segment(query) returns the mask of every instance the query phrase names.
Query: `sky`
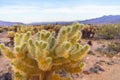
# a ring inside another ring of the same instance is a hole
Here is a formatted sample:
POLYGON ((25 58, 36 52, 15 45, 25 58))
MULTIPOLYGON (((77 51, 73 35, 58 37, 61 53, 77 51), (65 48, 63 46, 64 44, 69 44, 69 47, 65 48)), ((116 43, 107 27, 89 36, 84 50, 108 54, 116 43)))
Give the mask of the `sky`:
POLYGON ((80 20, 84 20, 92 18, 100 17, 106 15, 120 15, 120 0, 0 0, 0 20, 4 21, 19 22, 29 23, 34 22, 44 22, 61 21, 69 21, 80 20))

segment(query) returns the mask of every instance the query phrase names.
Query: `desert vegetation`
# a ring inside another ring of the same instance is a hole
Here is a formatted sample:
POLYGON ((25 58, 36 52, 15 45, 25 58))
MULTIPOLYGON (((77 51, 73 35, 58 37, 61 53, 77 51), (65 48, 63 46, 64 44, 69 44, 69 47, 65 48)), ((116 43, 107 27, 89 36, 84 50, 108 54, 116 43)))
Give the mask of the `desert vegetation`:
POLYGON ((120 24, 108 24, 104 25, 101 25, 97 27, 100 29, 98 29, 96 33, 97 33, 97 36, 105 39, 114 39, 118 38, 116 39, 120 38, 120 24))
POLYGON ((107 73, 106 70, 112 67, 113 67, 114 70, 115 66, 120 67, 119 63, 120 55, 120 24, 101 24, 97 25, 93 24, 88 24, 72 23, 74 24, 62 25, 55 24, 39 25, 23 25, 5 26, 1 26, 0 29, 0 47, 1 51, 0 55, 0 60, 9 60, 4 62, 2 66, 4 67, 2 71, 0 68, 0 80, 73 80, 82 80, 86 78, 85 80, 97 80, 97 78, 101 78, 98 80, 102 80, 102 78, 98 76, 99 77, 95 77, 95 74, 102 76, 103 76, 104 80, 106 77, 101 73, 105 73, 109 74, 110 72, 107 73), (93 78, 88 76, 92 76, 96 78, 93 78), (3 65, 5 64, 10 64, 8 65, 3 65), (6 66, 8 67, 10 68, 6 68, 6 66))

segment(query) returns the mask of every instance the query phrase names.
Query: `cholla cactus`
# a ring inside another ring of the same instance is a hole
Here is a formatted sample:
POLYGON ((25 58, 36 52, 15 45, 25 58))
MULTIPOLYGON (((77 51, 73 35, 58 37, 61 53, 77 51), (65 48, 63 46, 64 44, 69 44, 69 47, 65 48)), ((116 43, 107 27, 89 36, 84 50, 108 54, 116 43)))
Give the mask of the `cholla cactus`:
POLYGON ((85 38, 94 38, 95 34, 96 34, 97 28, 95 25, 86 25, 84 29, 82 31, 82 37, 85 38))
POLYGON ((8 31, 14 31, 15 27, 11 26, 12 27, 7 27, 8 29, 8 31))
POLYGON ((28 31, 30 31, 33 35, 35 32, 34 31, 34 27, 32 26, 27 26, 21 25, 21 26, 17 28, 17 32, 20 33, 24 33, 28 31))
POLYGON ((8 33, 7 37, 9 38, 13 38, 15 36, 15 32, 13 31, 8 31, 8 33))
POLYGON ((55 36, 55 33, 44 30, 41 31, 37 33, 36 37, 34 38, 31 37, 31 33, 30 32, 18 34, 17 32, 14 39, 15 44, 14 45, 14 50, 9 49, 11 48, 5 47, 2 43, 0 46, 2 53, 11 60, 14 72, 14 80, 34 80, 30 77, 32 77, 35 75, 36 75, 40 76, 39 80, 70 80, 69 76, 65 77, 60 77, 60 75, 56 73, 57 71, 62 70, 63 70, 69 73, 77 73, 81 72, 83 67, 84 67, 84 63, 79 63, 83 57, 88 51, 89 50, 89 46, 87 45, 83 46, 81 45, 77 42, 81 37, 81 32, 78 30, 81 30, 83 27, 84 26, 78 23, 76 23, 70 26, 65 26, 61 28, 58 34, 58 36, 55 36))

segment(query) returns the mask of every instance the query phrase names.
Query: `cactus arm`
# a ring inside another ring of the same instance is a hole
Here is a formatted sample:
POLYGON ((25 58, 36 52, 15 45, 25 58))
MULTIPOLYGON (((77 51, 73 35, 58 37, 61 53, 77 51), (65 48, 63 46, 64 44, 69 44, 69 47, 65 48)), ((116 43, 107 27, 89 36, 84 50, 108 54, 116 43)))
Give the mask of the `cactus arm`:
POLYGON ((79 30, 83 29, 83 27, 84 25, 78 23, 74 23, 72 27, 70 27, 69 34, 68 33, 68 38, 71 39, 79 30))
POLYGON ((48 44, 49 47, 48 48, 51 52, 55 46, 55 43, 56 41, 54 37, 50 37, 48 41, 49 45, 48 44))
POLYGON ((15 47, 15 51, 16 53, 15 54, 17 58, 24 58, 25 54, 24 53, 26 52, 26 48, 27 44, 26 43, 22 43, 24 44, 20 44, 22 45, 18 47, 18 46, 15 47))
POLYGON ((38 65, 41 70, 46 71, 50 69, 52 65, 52 58, 50 57, 46 57, 48 58, 40 58, 38 61, 38 65))
POLYGON ((8 58, 10 59, 14 59, 15 57, 14 52, 12 52, 7 46, 6 48, 4 44, 0 44, 0 48, 3 54, 4 55, 8 58))
POLYGON ((17 33, 16 32, 14 40, 15 42, 15 46, 18 46, 20 44, 22 37, 22 35, 17 33))
POLYGON ((77 32, 70 40, 70 41, 73 45, 80 40, 80 39, 82 35, 82 33, 81 32, 77 32))
POLYGON ((70 55, 70 59, 74 61, 77 61, 82 59, 89 50, 89 45, 86 45, 86 46, 74 53, 70 55))
POLYGON ((64 68, 65 70, 66 71, 70 73, 74 73, 72 74, 76 73, 80 73, 83 69, 83 67, 86 65, 83 63, 81 64, 79 65, 81 66, 76 66, 74 67, 68 66, 64 68))
POLYGON ((23 42, 27 42, 31 36, 31 32, 29 30, 27 33, 23 35, 22 40, 23 42))
POLYGON ((68 58, 69 56, 69 52, 71 47, 71 43, 69 42, 65 42, 62 44, 57 47, 56 46, 56 51, 55 49, 57 57, 61 57, 68 58))
POLYGON ((29 52, 31 57, 34 58, 36 57, 35 50, 35 45, 32 40, 29 40, 28 46, 29 48, 29 52))
POLYGON ((58 58, 53 60, 53 65, 60 65, 64 64, 69 63, 71 62, 69 58, 66 58, 60 57, 58 58))
POLYGON ((27 55, 21 60, 25 62, 24 63, 28 65, 33 67, 34 68, 38 68, 38 66, 36 60, 32 58, 27 55))
POLYGON ((57 37, 57 41, 56 44, 58 45, 64 42, 65 41, 67 41, 67 30, 64 26, 63 28, 61 28, 59 33, 57 37))
POLYGON ((15 70, 17 70, 26 74, 35 74, 40 73, 38 68, 35 68, 24 63, 24 61, 15 59, 16 60, 12 60, 12 65, 13 65, 15 70))
POLYGON ((18 72, 14 72, 14 80, 27 80, 27 76, 22 74, 18 72))

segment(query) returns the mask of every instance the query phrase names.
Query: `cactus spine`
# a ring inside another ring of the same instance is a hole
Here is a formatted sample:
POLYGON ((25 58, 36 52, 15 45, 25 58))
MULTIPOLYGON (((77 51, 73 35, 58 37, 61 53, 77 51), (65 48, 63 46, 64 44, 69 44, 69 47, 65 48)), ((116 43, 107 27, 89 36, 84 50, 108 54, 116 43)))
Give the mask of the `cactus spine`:
POLYGON ((78 23, 74 23, 74 24, 70 26, 66 26, 61 28, 58 34, 58 36, 55 36, 55 34, 56 33, 44 30, 43 30, 37 33, 37 34, 33 39, 30 32, 24 33, 16 33, 15 36, 14 40, 15 44, 14 43, 14 48, 12 51, 10 48, 6 47, 2 44, 0 46, 2 52, 6 57, 10 59, 13 67, 14 73, 14 80, 32 80, 31 77, 35 75, 36 75, 40 76, 39 80, 70 80, 70 78, 68 77, 60 77, 60 75, 56 73, 58 71, 62 69, 63 70, 69 73, 77 73, 81 72, 83 67, 84 67, 84 63, 79 64, 78 62, 80 62, 84 55, 88 52, 89 48, 89 46, 87 45, 83 46, 78 43, 78 41, 81 37, 81 32, 78 32, 85 26, 78 23))

